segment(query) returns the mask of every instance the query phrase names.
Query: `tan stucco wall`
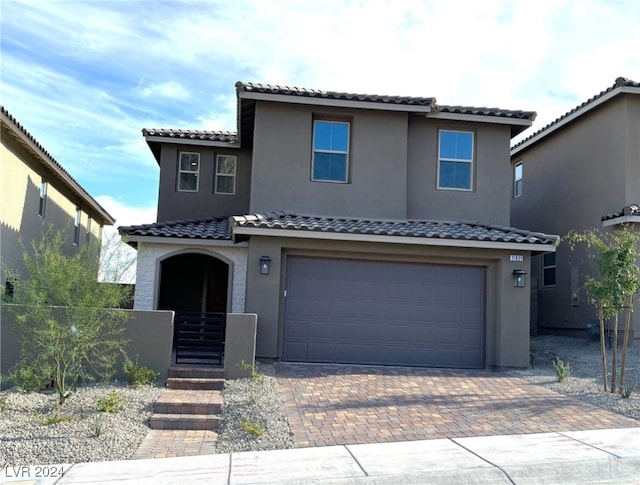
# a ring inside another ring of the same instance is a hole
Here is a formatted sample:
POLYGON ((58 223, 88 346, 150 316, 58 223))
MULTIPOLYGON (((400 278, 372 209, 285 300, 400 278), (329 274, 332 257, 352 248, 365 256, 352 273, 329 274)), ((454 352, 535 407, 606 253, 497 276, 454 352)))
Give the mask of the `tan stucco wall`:
MULTIPOLYGON (((549 136, 543 141, 515 155, 511 164, 523 162, 523 195, 511 201, 511 225, 553 234, 565 235, 571 229, 581 231, 590 228, 602 230, 601 219, 603 215, 619 211, 626 205, 640 202, 640 95, 626 95, 617 97, 583 116, 579 120, 549 136)), ((533 276, 538 279, 537 298, 539 303, 538 314, 538 327, 543 331, 551 330, 586 335, 586 324, 596 319, 595 309, 589 304, 584 288, 585 276, 593 272, 587 253, 582 248, 572 253, 566 243, 561 243, 557 251, 557 283, 555 287, 542 288, 541 268, 542 257, 535 258, 532 269, 533 276), (580 297, 575 301, 571 295, 578 288, 580 297)), ((640 313, 634 312, 634 326, 636 335, 640 336, 640 313)))
MULTIPOLYGON (((23 251, 20 238, 27 247, 31 241, 40 238, 43 231, 51 224, 57 229, 64 229, 67 239, 66 249, 69 255, 78 249, 73 245, 74 224, 76 205, 83 206, 58 185, 57 180, 39 172, 33 156, 9 137, 3 135, 0 158, 0 255, 5 264, 22 273, 23 268, 21 260, 23 251), (47 191, 44 218, 38 214, 40 186, 43 175, 47 180, 47 191)), ((80 245, 85 244, 88 218, 86 211, 82 211, 81 220, 80 245)), ((94 220, 91 225, 92 240, 95 244, 99 239, 100 225, 94 220)))
POLYGON ((254 236, 249 249, 247 285, 247 312, 259 314, 256 356, 266 358, 277 358, 281 357, 284 307, 286 303, 284 293, 286 258, 290 255, 300 255, 373 259, 378 260, 477 265, 485 267, 487 272, 486 317, 486 366, 491 367, 527 367, 529 362, 529 289, 513 288, 512 269, 524 269, 528 274, 530 256, 528 252, 432 247, 375 243, 358 243, 254 236), (270 275, 259 275, 259 258, 264 255, 272 258, 270 275), (509 263, 509 254, 521 254, 526 259, 524 263, 509 263))

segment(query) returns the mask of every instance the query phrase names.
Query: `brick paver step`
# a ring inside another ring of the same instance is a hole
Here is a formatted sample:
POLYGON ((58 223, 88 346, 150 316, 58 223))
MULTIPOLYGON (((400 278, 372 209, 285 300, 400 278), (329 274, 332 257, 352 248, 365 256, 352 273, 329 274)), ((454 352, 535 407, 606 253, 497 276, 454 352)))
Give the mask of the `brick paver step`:
POLYGON ((216 415, 202 414, 197 415, 191 414, 187 415, 181 414, 162 414, 158 413, 151 416, 149 424, 150 428, 156 430, 214 430, 218 429, 220 421, 220 417, 216 415))
POLYGON ((217 367, 195 366, 172 366, 169 370, 168 378, 208 378, 225 379, 225 372, 224 368, 217 367))
POLYGON ((170 389, 195 390, 221 390, 224 386, 224 378, 181 378, 169 377, 167 380, 167 388, 170 389))
POLYGON ((157 400, 154 405, 154 412, 162 414, 217 414, 221 413, 223 400, 221 391, 217 390, 195 390, 167 389, 163 393, 157 400))

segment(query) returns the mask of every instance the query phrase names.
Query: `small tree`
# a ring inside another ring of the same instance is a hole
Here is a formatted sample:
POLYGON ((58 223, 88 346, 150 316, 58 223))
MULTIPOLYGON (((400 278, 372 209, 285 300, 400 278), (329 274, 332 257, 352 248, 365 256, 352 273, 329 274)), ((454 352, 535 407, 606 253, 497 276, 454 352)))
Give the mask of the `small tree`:
POLYGON ((97 281, 98 269, 97 249, 88 244, 84 246, 73 256, 66 255, 64 251, 66 240, 63 232, 50 229, 41 239, 33 242, 29 248, 24 248, 23 260, 26 270, 26 278, 13 277, 16 281, 13 300, 16 305, 16 322, 23 332, 20 360, 11 376, 18 382, 34 388, 52 380, 61 405, 81 378, 90 379, 95 375, 106 379, 113 376, 115 364, 126 343, 122 336, 127 313, 120 308, 127 297, 125 289, 119 285, 102 284, 97 281))
MULTIPOLYGON (((571 232, 565 237, 573 251, 577 243, 584 243, 588 248, 594 251, 589 255, 595 262, 599 272, 597 279, 590 276, 586 277, 585 286, 588 294, 596 306, 600 325, 604 391, 607 392, 607 382, 604 322, 613 318, 613 335, 611 381, 611 393, 616 391, 618 331, 619 316, 626 305, 628 312, 632 312, 633 296, 640 287, 640 271, 636 263, 639 255, 640 234, 626 226, 606 233, 591 230, 581 233, 571 232)), ((630 313, 627 314, 623 344, 623 351, 619 389, 623 390, 628 338, 630 327, 630 313)))

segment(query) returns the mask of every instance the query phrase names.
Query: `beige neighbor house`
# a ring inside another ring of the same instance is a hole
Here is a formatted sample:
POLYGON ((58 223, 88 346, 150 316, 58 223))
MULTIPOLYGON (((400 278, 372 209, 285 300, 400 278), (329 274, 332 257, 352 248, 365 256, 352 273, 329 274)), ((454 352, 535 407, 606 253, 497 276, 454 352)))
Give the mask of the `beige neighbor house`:
MULTIPOLYGON (((103 225, 112 225, 115 221, 111 215, 94 200, 44 148, 5 108, 1 107, 0 119, 2 152, 0 158, 0 255, 4 264, 21 274, 24 270, 22 260, 23 244, 28 246, 31 241, 39 239, 49 226, 67 231, 67 242, 66 249, 70 255, 89 241, 100 242, 103 225)), ((5 291, 11 291, 12 282, 7 280, 0 267, 0 278, 5 291)))
MULTIPOLYGON (((509 140, 530 126, 536 113, 501 109, 438 105, 434 98, 350 94, 237 82, 238 120, 237 133, 144 128, 143 134, 161 169, 157 223, 119 228, 130 244, 138 247, 135 309, 171 309, 179 314, 221 315, 246 312, 258 314, 256 356, 298 362, 328 362, 469 368, 526 367, 529 363, 529 277, 531 256, 555 251, 558 237, 510 227, 511 184, 509 166, 509 140)), ((176 345, 179 351, 184 334, 176 326, 176 345)))
MULTIPOLYGON (((564 235, 571 230, 582 231, 586 229, 613 230, 623 224, 637 225, 640 221, 640 102, 640 83, 619 77, 612 86, 599 93, 516 145, 511 149, 512 181, 511 222, 515 225, 521 225, 530 229, 564 235)), ((595 309, 589 302, 584 287, 585 275, 596 274, 586 252, 581 247, 573 253, 564 242, 558 248, 557 252, 534 256, 532 260, 532 286, 533 295, 532 331, 586 336, 587 325, 597 319, 595 309)), ((632 322, 636 343, 640 338, 640 307, 637 303, 632 322)))

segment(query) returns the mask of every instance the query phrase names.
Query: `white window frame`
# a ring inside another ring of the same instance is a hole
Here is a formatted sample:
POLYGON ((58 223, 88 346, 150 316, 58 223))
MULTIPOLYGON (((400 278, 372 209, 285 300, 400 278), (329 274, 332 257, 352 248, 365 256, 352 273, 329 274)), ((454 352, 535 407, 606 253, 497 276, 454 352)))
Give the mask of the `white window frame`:
POLYGON ((92 217, 89 215, 88 214, 87 221, 87 227, 85 237, 85 242, 88 243, 90 242, 91 233, 92 217))
POLYGON ((514 175, 513 197, 516 198, 521 197, 523 193, 523 162, 519 160, 514 166, 513 177, 514 175), (518 179, 518 166, 520 169, 520 175, 518 179))
POLYGON ((74 230, 73 243, 74 245, 79 247, 80 245, 80 237, 81 215, 81 208, 77 205, 74 220, 74 230))
POLYGON ((316 182, 336 183, 345 184, 349 183, 349 159, 351 128, 351 123, 348 121, 342 121, 327 119, 317 119, 313 121, 312 154, 311 177, 311 181, 316 182), (342 124, 347 126, 347 147, 345 151, 339 150, 316 149, 316 124, 318 123, 342 124), (345 156, 345 176, 343 180, 318 179, 314 178, 316 153, 340 154, 345 156))
POLYGON ((38 215, 45 219, 46 209, 46 205, 47 189, 48 183, 46 179, 42 178, 39 191, 39 196, 38 215))
POLYGON ((187 192, 194 193, 199 191, 199 184, 200 178, 199 174, 201 165, 201 154, 197 152, 192 152, 180 151, 178 159, 178 171, 177 190, 180 192, 187 192), (196 155, 198 162, 198 169, 194 171, 192 170, 182 170, 182 158, 183 154, 186 155, 196 155), (196 186, 195 190, 189 189, 185 189, 181 188, 181 174, 195 174, 196 178, 196 186))
POLYGON ((442 190, 448 190, 470 192, 474 190, 474 166, 475 134, 473 131, 465 130, 439 129, 438 134, 438 156, 437 179, 436 178, 437 189, 442 190), (451 133, 466 133, 471 134, 471 159, 446 158, 441 156, 441 135, 446 132, 451 133), (461 188, 441 186, 440 182, 441 162, 461 162, 470 163, 469 188, 461 188))
POLYGON ((548 288, 555 287, 557 283, 557 253, 546 253, 542 255, 541 260, 542 272, 542 276, 541 280, 543 288, 548 288), (553 269, 554 275, 554 284, 546 284, 545 279, 545 270, 550 270, 548 269, 553 269), (545 255, 550 254, 554 255, 554 264, 545 265, 545 255))
POLYGON ((231 155, 220 154, 216 156, 216 170, 214 184, 214 194, 221 195, 236 195, 237 177, 237 156, 231 155), (222 157, 227 158, 234 159, 234 167, 233 174, 220 173, 219 169, 220 161, 222 157), (224 192, 218 191, 218 177, 232 178, 233 182, 233 187, 231 192, 224 192))

